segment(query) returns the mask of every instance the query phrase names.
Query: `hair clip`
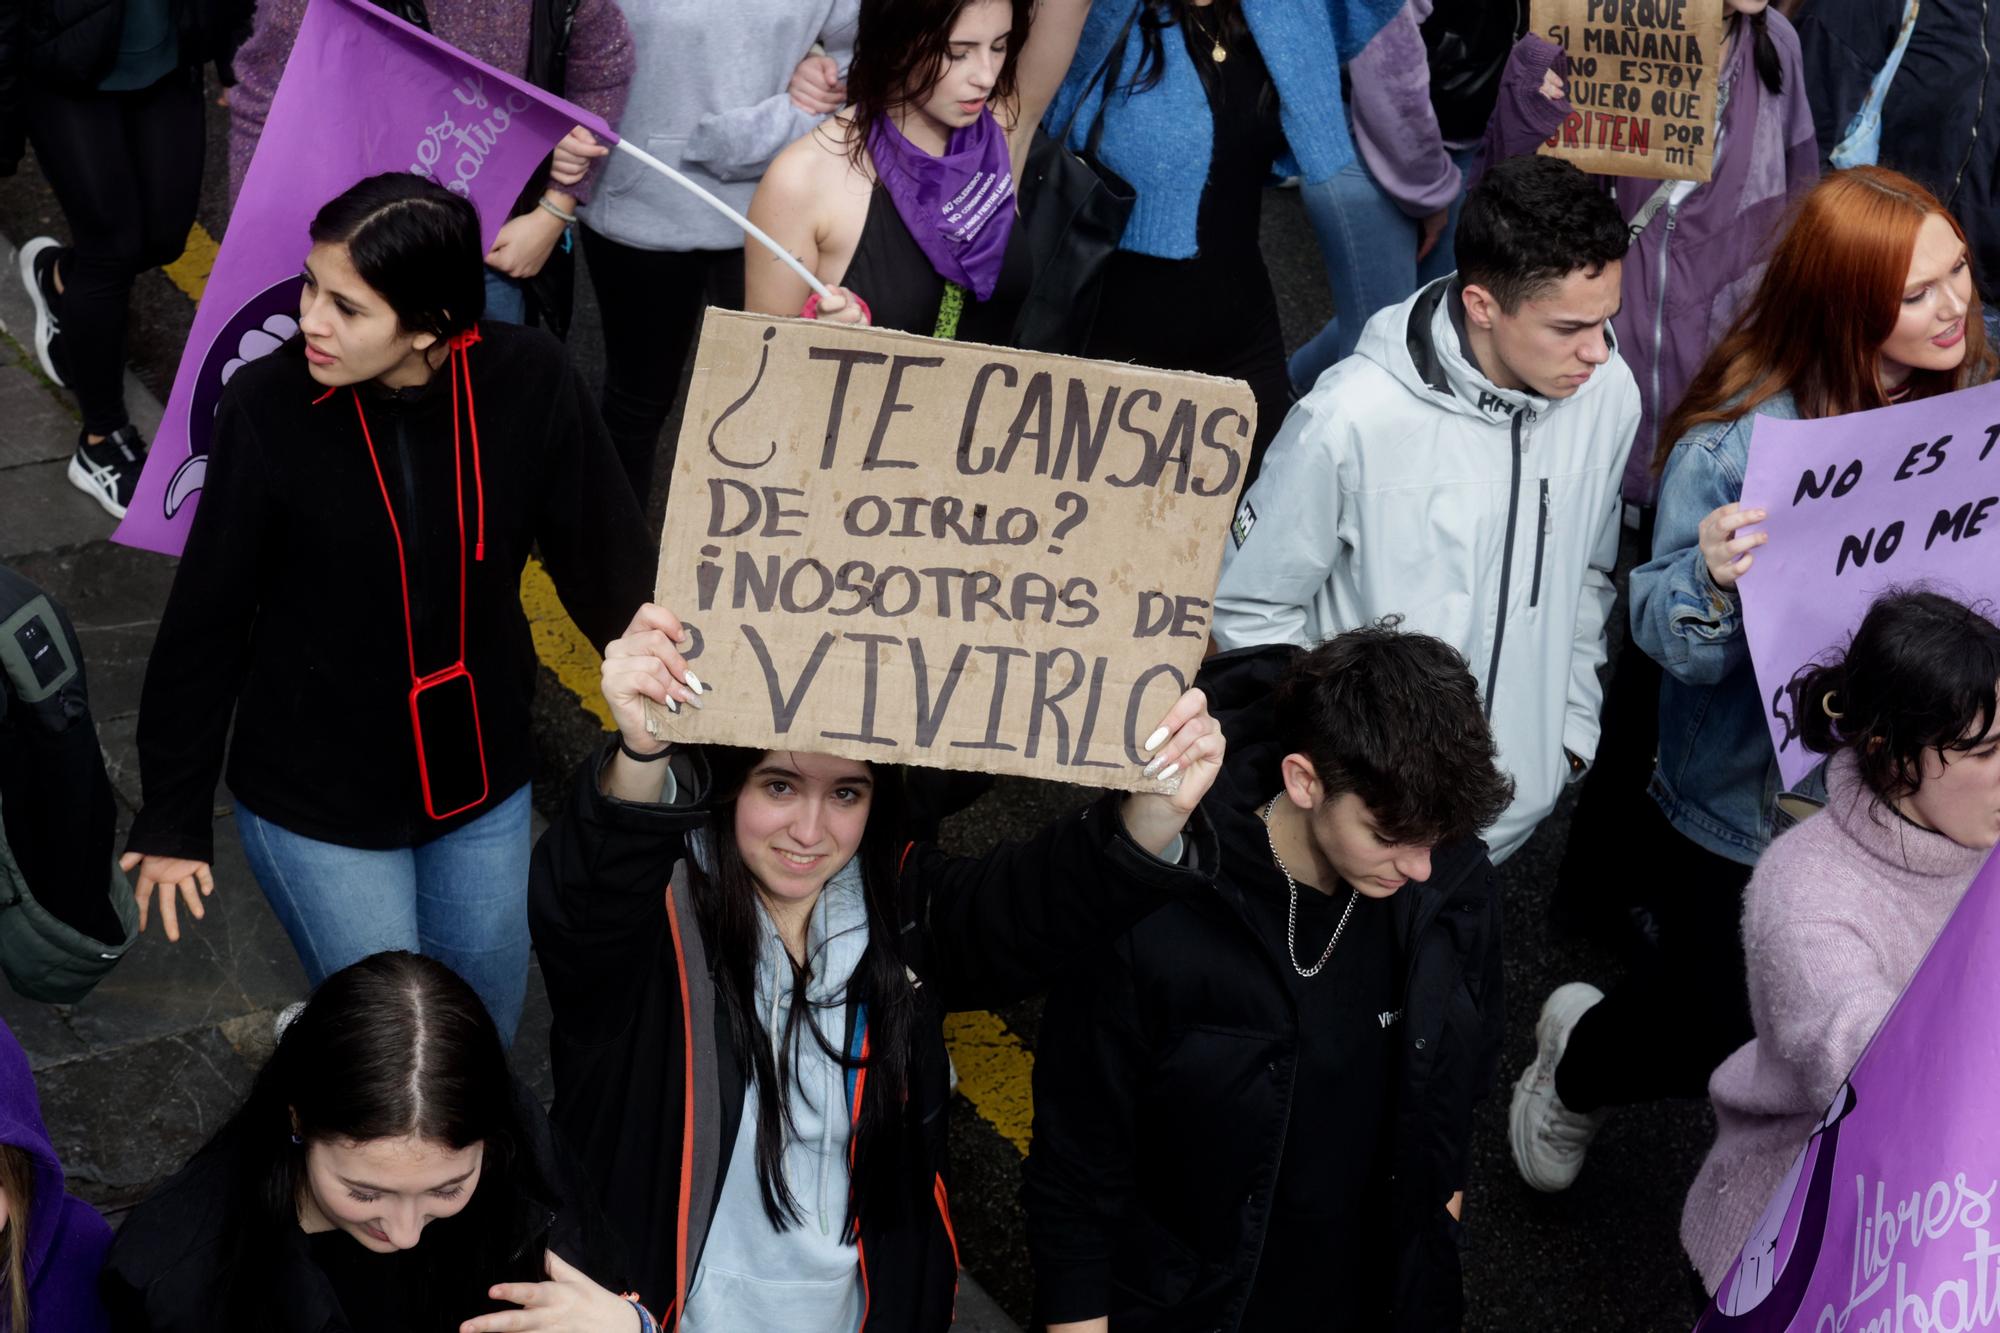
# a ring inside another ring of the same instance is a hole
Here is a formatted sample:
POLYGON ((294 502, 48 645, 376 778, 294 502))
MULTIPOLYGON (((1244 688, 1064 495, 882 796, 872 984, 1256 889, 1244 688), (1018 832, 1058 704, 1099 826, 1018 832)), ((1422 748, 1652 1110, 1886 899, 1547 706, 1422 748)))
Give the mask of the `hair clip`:
POLYGON ((1836 691, 1827 691, 1822 698, 1822 709, 1826 716, 1831 720, 1838 722, 1844 717, 1844 712, 1835 710, 1833 703, 1836 695, 1836 691))

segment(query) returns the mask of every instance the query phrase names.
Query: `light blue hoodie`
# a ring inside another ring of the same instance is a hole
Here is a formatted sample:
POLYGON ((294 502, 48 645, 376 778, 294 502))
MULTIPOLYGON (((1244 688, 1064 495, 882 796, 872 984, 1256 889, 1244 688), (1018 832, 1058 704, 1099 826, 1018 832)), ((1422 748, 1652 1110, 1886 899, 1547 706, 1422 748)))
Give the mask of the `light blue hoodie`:
MULTIPOLYGON (((845 1067, 803 1030, 796 1044, 789 1106, 792 1126, 783 1155, 783 1173, 802 1214, 802 1222, 779 1232, 765 1213, 756 1173, 756 1086, 751 1082, 722 1192, 690 1292, 680 1333, 741 1333, 745 1330, 783 1330, 787 1333, 856 1333, 864 1307, 857 1248, 840 1240, 849 1205, 848 1145, 852 1127, 845 1067)), ((868 943, 868 923, 859 863, 852 860, 825 886, 807 922, 810 1017, 829 1048, 839 1050, 846 1034, 847 985, 868 943)), ((792 997, 790 960, 775 926, 759 902, 763 937, 754 980, 760 1020, 775 1044, 785 1029, 792 997)))

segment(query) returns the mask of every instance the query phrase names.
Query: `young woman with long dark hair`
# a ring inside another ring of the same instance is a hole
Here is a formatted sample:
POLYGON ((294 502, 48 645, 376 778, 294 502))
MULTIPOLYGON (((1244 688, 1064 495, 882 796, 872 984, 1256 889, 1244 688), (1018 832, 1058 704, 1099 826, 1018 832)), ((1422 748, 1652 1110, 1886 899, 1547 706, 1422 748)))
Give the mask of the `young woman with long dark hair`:
POLYGON ((1205 825, 1182 831, 1221 764, 1223 741, 1198 690, 1184 694, 1144 745, 1146 774, 1181 779, 1175 793, 1110 796, 1026 841, 971 859, 908 840, 896 768, 808 752, 668 748, 646 731, 642 700, 695 706, 706 687, 679 652, 692 644, 670 610, 648 604, 607 652, 603 688, 620 736, 580 772, 570 800, 537 847, 531 896, 532 927, 554 1014, 555 1119, 579 1148, 636 1262, 639 1285, 682 1333, 767 1329, 804 1333, 940 1333, 951 1323, 958 1257, 949 1204, 947 1011, 987 1007, 1026 995, 1175 892, 1199 889, 1213 872, 1216 851, 1205 825))
POLYGON ((302 279, 299 336, 233 375, 220 404, 204 490, 147 670, 138 735, 144 798, 123 863, 136 873, 141 928, 155 887, 168 939, 179 938, 175 894, 198 918, 211 884, 213 797, 227 745, 235 814, 249 864, 314 983, 366 954, 402 947, 441 958, 473 982, 510 1040, 523 1001, 529 949, 525 910, 535 662, 519 592, 523 565, 537 546, 569 612, 595 643, 609 642, 644 600, 654 562, 636 506, 591 398, 552 337, 514 324, 480 325, 484 288, 478 215, 469 201, 408 172, 363 179, 318 212, 302 279))
POLYGON ((2000 630, 1986 613, 1929 590, 1884 593, 1870 608, 1844 652, 1800 671, 1790 687, 1802 745, 1829 758, 1825 809, 1771 842, 1745 889, 1742 935, 1755 1036, 1717 1067, 1708 1085, 1718 1124, 1717 1138, 1689 1193, 1681 1224, 1682 1243, 1712 1294, 1819 1120, 2000 837, 2000 630))
POLYGON ((1661 668, 1659 747, 1649 789, 1659 819, 1651 831, 1627 830, 1652 844, 1659 931, 1658 957, 1607 997, 1588 983, 1572 982, 1550 994, 1537 1027, 1539 1053, 1516 1085, 1510 1129, 1515 1160, 1528 1184, 1550 1191, 1570 1185, 1609 1106, 1667 1096, 1699 1096, 1715 1066, 1751 1034, 1738 926, 1744 884, 1772 834, 1778 771, 1744 636, 1737 586, 1768 534, 1738 534, 1763 520, 1772 497, 1740 494, 1755 419, 1819 419, 1940 394, 1990 380, 1995 372, 1960 226, 1934 197, 1909 178, 1869 166, 1832 173, 1807 194, 1751 297, 1667 421, 1654 462, 1663 468, 1652 560, 1631 572, 1632 633, 1661 668))
POLYGON ((752 201, 750 216, 836 292, 833 301, 819 302, 796 274, 758 246, 746 251, 746 309, 776 314, 800 314, 1005 345, 1033 277, 1032 259, 1017 227, 1018 185, 1036 127, 1067 70, 1089 0, 862 0, 846 109, 778 154, 752 201))
POLYGON ((645 1325, 630 1301, 616 1294, 619 1257, 586 1186, 554 1138, 535 1095, 512 1077, 494 1021, 470 986, 442 964, 405 951, 374 955, 331 975, 287 1025, 241 1107, 191 1161, 144 1200, 123 1225, 107 1261, 102 1287, 115 1333, 492 1333, 504 1330, 628 1333, 645 1325))

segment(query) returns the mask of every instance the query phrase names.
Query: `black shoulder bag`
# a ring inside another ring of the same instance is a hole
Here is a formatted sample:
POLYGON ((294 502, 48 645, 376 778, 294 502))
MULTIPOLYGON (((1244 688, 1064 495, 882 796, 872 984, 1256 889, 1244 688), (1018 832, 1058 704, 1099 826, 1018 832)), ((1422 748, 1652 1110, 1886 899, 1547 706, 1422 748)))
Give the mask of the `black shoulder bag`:
POLYGON ((1012 342, 1016 348, 1081 356, 1095 324, 1106 264, 1118 247, 1137 196, 1130 185, 1102 164, 1098 155, 1106 107, 1117 86, 1124 47, 1144 0, 1135 0, 1132 12, 1099 69, 1077 101, 1079 113, 1100 77, 1105 91, 1081 154, 1066 146, 1076 115, 1055 136, 1038 127, 1025 164, 1020 216, 1034 264, 1034 278, 1014 326, 1012 342))

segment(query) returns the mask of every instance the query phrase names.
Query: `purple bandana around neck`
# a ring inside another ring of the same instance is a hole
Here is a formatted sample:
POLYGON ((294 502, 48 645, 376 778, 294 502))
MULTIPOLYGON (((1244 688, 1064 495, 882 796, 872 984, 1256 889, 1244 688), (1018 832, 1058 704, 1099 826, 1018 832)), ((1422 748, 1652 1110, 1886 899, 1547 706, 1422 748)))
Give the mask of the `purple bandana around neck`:
POLYGON ((879 178, 911 235, 941 277, 970 289, 980 301, 988 300, 996 288, 1014 218, 1014 186, 1008 138, 988 109, 971 125, 952 132, 945 155, 936 157, 912 144, 886 116, 877 120, 869 135, 869 150, 879 178))

